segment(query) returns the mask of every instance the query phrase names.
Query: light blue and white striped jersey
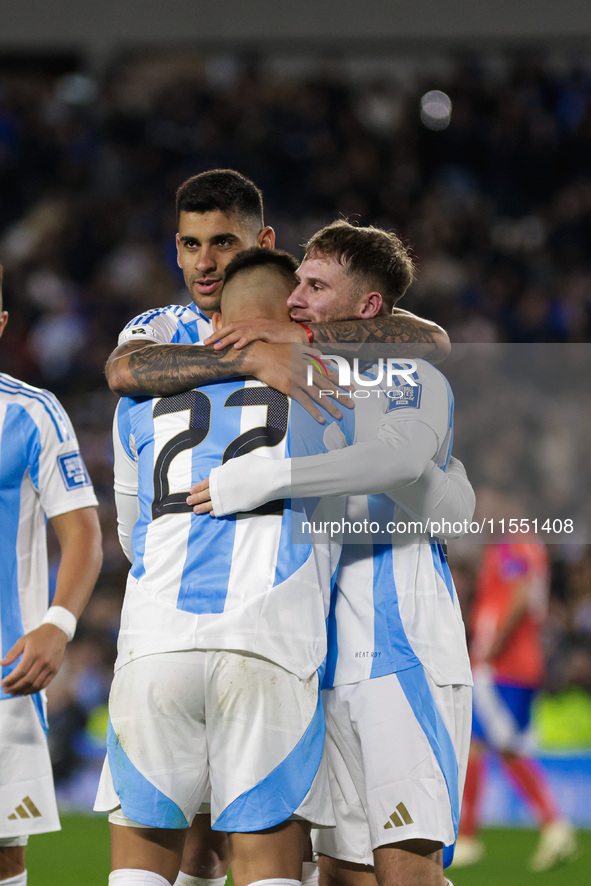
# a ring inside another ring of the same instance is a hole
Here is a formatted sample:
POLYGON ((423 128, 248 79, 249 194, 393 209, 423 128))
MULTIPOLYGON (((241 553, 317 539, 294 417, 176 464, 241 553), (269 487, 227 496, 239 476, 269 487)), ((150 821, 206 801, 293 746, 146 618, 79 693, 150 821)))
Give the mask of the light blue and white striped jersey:
MULTIPOLYGON (((2 658, 20 637, 39 626, 48 608, 48 569, 45 520, 76 509, 98 505, 79 449, 79 445, 70 421, 59 401, 49 392, 31 386, 0 372, 0 627, 2 658)), ((6 676, 15 665, 2 669, 2 677, 6 676)), ((11 698, 5 694, 0 690, 0 698, 11 698)))
MULTIPOLYGON (((407 544, 395 535, 385 543, 381 534, 366 544, 344 545, 332 599, 328 627, 328 656, 324 687, 356 682, 404 670, 422 663, 437 685, 456 684, 472 685, 464 626, 457 595, 443 549, 438 540, 423 534, 407 544)), ((398 422, 416 420, 424 425, 425 432, 435 433, 439 446, 436 461, 444 470, 450 459, 453 436, 453 394, 444 376, 427 361, 418 360, 416 379, 418 387, 390 405, 398 422)), ((383 526, 390 521, 412 520, 385 495, 348 497, 346 517, 350 522, 367 520, 383 526)), ((355 443, 375 438, 376 421, 357 421, 355 443)))
MULTIPOLYGON (((290 410, 300 411, 297 426, 307 428, 305 435, 309 453, 324 452, 324 428, 283 395, 255 380, 244 379, 213 383, 179 395, 163 398, 123 398, 117 409, 114 432, 116 492, 129 496, 137 490, 140 512, 132 533, 132 564, 123 605, 116 669, 133 659, 153 653, 200 648, 240 650, 263 656, 305 679, 321 666, 326 654, 326 621, 331 583, 336 566, 328 547, 291 544, 292 503, 288 500, 265 507, 263 513, 248 513, 219 519, 194 514, 185 502, 190 487, 208 476, 211 469, 232 458, 254 451, 270 459, 288 458, 291 445, 290 410)), ((353 438, 352 416, 345 416, 341 423, 349 443, 353 438)))
POLYGON ((119 345, 132 340, 143 339, 160 344, 178 343, 183 344, 199 344, 213 332, 212 322, 192 301, 188 306, 174 305, 146 311, 131 320, 124 328, 120 334, 118 340, 119 345))
MULTIPOLYGON (((458 600, 441 545, 427 533, 430 513, 422 508, 421 496, 405 490, 397 496, 422 517, 422 523, 385 495, 348 495, 346 522, 357 543, 344 545, 335 588, 331 602, 326 686, 356 682, 423 664, 437 684, 471 684, 471 677, 464 629, 458 600), (389 523, 400 524, 403 529, 389 528, 389 523)), ((326 435, 331 455, 307 458, 295 439, 288 464, 277 463, 264 472, 254 460, 250 469, 255 480, 251 486, 236 476, 236 465, 216 469, 210 480, 219 514, 231 514, 238 508, 250 508, 276 494, 329 496, 325 501, 363 487, 378 489, 396 485, 395 477, 405 477, 406 445, 432 453, 436 464, 446 469, 451 451, 453 432, 453 397, 445 378, 432 365, 418 359, 413 386, 404 384, 384 389, 379 397, 376 388, 361 387, 355 392, 364 396, 356 401, 354 446, 344 450, 334 435, 326 435)), ((296 527, 296 537, 307 537, 296 527)))

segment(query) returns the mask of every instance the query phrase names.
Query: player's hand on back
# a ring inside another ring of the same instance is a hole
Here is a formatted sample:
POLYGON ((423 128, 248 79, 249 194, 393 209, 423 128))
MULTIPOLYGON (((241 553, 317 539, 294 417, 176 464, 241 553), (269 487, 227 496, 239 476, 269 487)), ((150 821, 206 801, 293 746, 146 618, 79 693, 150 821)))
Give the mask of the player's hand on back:
POLYGON ((297 323, 261 318, 250 319, 228 324, 204 340, 204 345, 214 345, 214 350, 221 350, 231 345, 238 349, 244 348, 249 343, 255 341, 263 341, 269 343, 308 343, 308 337, 306 331, 297 323))
POLYGON ((310 346, 253 342, 247 353, 247 371, 261 381, 298 401, 319 423, 326 422, 326 414, 338 419, 342 418, 342 407, 353 408, 354 404, 352 399, 336 387, 337 375, 329 368, 319 369, 322 354, 310 346), (308 376, 311 368, 311 380, 308 376))
POLYGON ((20 638, 1 661, 3 667, 12 664, 21 656, 21 660, 10 674, 2 682, 3 691, 11 695, 26 695, 35 693, 46 687, 57 673, 62 663, 68 639, 64 631, 52 624, 42 624, 41 626, 20 638))
POLYGON ((187 504, 192 507, 195 514, 200 514, 211 513, 212 516, 216 516, 213 512, 213 504, 211 498, 209 477, 191 487, 189 495, 186 500, 187 504))

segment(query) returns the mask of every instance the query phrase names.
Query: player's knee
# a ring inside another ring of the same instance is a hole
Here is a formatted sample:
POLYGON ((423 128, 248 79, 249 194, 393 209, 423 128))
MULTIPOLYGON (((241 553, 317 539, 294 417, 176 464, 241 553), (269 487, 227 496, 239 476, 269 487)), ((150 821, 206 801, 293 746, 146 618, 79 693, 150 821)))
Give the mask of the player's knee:
POLYGON ((413 839, 379 847, 374 850, 375 867, 378 886, 411 886, 417 882, 443 885, 445 881, 443 870, 443 843, 424 839, 413 839))
POLYGON ((0 883, 7 880, 11 880, 16 877, 21 877, 25 872, 25 845, 0 845, 0 883))
POLYGON ((376 850, 376 858, 381 849, 387 849, 401 850, 423 858, 434 856, 442 852, 443 846, 442 842, 416 838, 395 843, 388 846, 381 847, 376 850))
POLYGON ((318 859, 318 865, 320 874, 319 879, 320 886, 355 886, 363 881, 369 886, 373 880, 373 871, 372 867, 342 861, 325 855, 320 855, 318 859))

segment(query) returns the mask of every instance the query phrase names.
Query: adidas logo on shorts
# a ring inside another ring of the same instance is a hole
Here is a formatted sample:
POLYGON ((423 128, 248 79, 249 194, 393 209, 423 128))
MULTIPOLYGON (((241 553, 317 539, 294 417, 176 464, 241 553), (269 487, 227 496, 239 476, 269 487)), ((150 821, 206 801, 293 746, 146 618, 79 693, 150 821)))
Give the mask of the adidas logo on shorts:
POLYGON ((393 827, 399 827, 414 823, 414 821, 408 811, 404 803, 400 802, 397 806, 395 811, 391 815, 388 821, 384 825, 384 829, 388 829, 393 827))
POLYGON ((42 817, 42 814, 28 795, 22 800, 22 804, 18 805, 13 813, 8 816, 8 820, 12 820, 42 817))

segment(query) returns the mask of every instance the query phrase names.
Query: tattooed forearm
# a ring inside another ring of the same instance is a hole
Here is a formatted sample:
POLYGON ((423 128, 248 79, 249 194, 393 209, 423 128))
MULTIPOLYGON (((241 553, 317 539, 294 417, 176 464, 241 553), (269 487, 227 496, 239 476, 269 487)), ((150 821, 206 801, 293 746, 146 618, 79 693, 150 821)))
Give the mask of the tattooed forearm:
POLYGON ((344 321, 337 321, 330 323, 319 323, 311 324, 315 342, 321 343, 332 342, 409 342, 436 343, 436 333, 441 331, 432 324, 426 325, 420 325, 406 317, 383 316, 366 320, 344 321))
POLYGON ((434 362, 439 362, 447 356, 450 350, 449 339, 446 332, 436 324, 405 311, 396 310, 392 315, 382 315, 369 319, 348 320, 310 324, 316 343, 347 343, 355 348, 353 343, 360 345, 371 343, 378 344, 394 343, 412 347, 412 353, 416 356, 421 356, 434 362))
POLYGON ((222 352, 214 351, 212 347, 171 344, 167 345, 152 345, 127 351, 111 359, 107 365, 107 376, 111 389, 119 395, 141 396, 166 396, 186 391, 201 384, 242 374, 249 346, 241 350, 230 348, 222 352))
POLYGON ((314 340, 319 343, 336 342, 414 342, 435 344, 442 341, 442 337, 448 339, 446 334, 438 325, 405 312, 400 314, 382 315, 369 319, 344 320, 324 323, 316 323, 310 324, 314 335, 314 340))

